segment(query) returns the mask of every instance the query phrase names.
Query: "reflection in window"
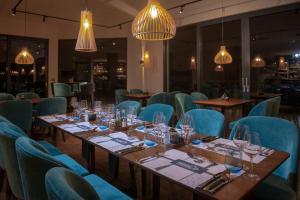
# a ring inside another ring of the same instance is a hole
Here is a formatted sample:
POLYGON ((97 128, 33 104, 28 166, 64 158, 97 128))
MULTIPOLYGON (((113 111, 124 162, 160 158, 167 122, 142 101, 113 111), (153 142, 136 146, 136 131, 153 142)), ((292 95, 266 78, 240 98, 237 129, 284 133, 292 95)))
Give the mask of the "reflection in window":
POLYGON ((195 90, 197 86, 196 59, 196 25, 192 26, 184 27, 177 29, 176 37, 169 42, 169 59, 170 57, 169 64, 169 90, 174 91, 191 92, 195 90))
POLYGON ((242 70, 241 63, 241 24, 239 20, 224 23, 224 43, 226 46, 227 51, 231 54, 233 61, 231 64, 228 64, 219 66, 214 62, 214 58, 217 53, 220 49, 221 40, 222 28, 221 24, 217 24, 201 27, 202 45, 202 49, 203 55, 201 56, 202 60, 201 73, 201 91, 210 97, 216 98, 221 96, 224 92, 228 93, 230 97, 235 97, 240 96, 240 88, 239 83, 241 79, 241 74, 242 70))
POLYGON ((283 104, 299 104, 300 92, 300 22, 300 14, 298 10, 288 11, 250 18, 251 60, 251 90, 257 92, 279 92, 283 94, 282 98, 283 104))

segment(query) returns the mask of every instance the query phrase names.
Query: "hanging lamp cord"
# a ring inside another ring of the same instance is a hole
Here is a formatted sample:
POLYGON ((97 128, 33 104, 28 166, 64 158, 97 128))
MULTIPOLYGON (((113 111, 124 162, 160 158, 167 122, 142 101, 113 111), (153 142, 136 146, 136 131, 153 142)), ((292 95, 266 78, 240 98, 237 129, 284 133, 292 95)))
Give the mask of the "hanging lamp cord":
POLYGON ((85 5, 87 11, 88 9, 88 0, 85 0, 85 5))
POLYGON ((222 24, 222 45, 224 45, 224 9, 223 0, 221 0, 222 12, 222 22, 221 20, 222 24))
POLYGON ((27 20, 27 0, 25 0, 25 11, 24 24, 24 36, 26 36, 27 28, 27 22, 26 24, 27 20))

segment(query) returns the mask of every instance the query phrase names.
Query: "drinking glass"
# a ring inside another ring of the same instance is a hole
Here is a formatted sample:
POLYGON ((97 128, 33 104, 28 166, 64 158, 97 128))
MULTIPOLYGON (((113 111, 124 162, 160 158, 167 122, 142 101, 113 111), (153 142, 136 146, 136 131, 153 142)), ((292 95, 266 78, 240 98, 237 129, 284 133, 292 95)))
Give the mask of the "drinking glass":
POLYGON ((72 97, 70 103, 70 104, 73 108, 74 110, 78 109, 79 105, 79 104, 76 97, 72 97))
POLYGON ((236 174, 240 172, 241 171, 243 167, 242 156, 242 152, 238 150, 234 150, 230 149, 231 150, 227 150, 225 154, 225 159, 224 164, 229 173, 229 177, 230 179, 232 174, 236 174))
POLYGON ((244 147, 244 153, 250 157, 251 168, 249 173, 248 171, 248 177, 252 179, 257 179, 258 177, 258 175, 254 173, 253 164, 253 158, 261 152, 261 143, 259 135, 257 132, 249 132, 249 137, 246 139, 248 140, 244 147))
POLYGON ((233 143, 241 150, 239 151, 243 151, 244 146, 245 146, 248 141, 248 137, 249 137, 248 133, 249 131, 249 127, 246 125, 245 125, 240 124, 236 126, 235 132, 233 138, 233 143))
POLYGON ((98 113, 101 112, 102 108, 102 102, 100 101, 94 101, 94 111, 98 113))
POLYGON ((151 133, 151 129, 150 129, 146 127, 145 127, 144 142, 145 145, 149 147, 154 146, 156 144, 155 139, 155 138, 151 133))
POLYGON ((82 111, 84 111, 88 109, 88 104, 87 100, 81 100, 80 103, 80 107, 82 111))
POLYGON ((183 114, 180 119, 179 121, 179 125, 182 130, 182 134, 185 139, 185 143, 188 144, 190 140, 190 138, 195 128, 195 125, 193 119, 190 115, 186 114, 183 114))
POLYGON ((135 106, 129 106, 128 110, 127 111, 127 116, 132 125, 133 125, 135 120, 137 117, 137 110, 135 106))

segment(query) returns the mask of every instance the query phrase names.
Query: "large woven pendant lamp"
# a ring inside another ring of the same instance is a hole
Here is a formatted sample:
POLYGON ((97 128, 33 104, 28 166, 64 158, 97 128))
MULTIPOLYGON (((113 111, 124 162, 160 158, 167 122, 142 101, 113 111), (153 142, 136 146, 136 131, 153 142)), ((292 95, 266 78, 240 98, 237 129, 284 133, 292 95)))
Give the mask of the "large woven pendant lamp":
MULTIPOLYGON (((18 64, 26 65, 30 65, 34 63, 34 59, 30 52, 28 51, 26 47, 23 47, 21 51, 19 52, 15 58, 15 63, 18 64)), ((24 26, 24 34, 26 37, 26 27, 27 29, 26 25, 27 19, 26 20, 27 16, 27 0, 25 2, 25 12, 24 16, 25 14, 24 21, 25 21, 24 26)))
POLYGON ((228 51, 226 50, 226 46, 224 44, 224 11, 223 0, 222 1, 222 44, 221 44, 219 52, 217 54, 214 59, 214 62, 219 65, 228 64, 232 63, 232 57, 228 51))
MULTIPOLYGON (((75 48, 76 51, 83 52, 96 52, 97 50, 97 48, 94 35, 93 26, 92 12, 87 9, 82 11, 81 10, 81 15, 80 28, 78 36, 77 41, 75 48)), ((86 3, 86 8, 87 6, 87 1, 85 1, 86 3)))
POLYGON ((148 0, 148 4, 141 10, 135 18, 132 24, 132 32, 133 36, 140 40, 148 40, 152 41, 161 40, 167 40, 173 38, 176 34, 176 25, 174 20, 170 13, 165 9, 161 5, 158 0, 148 0))

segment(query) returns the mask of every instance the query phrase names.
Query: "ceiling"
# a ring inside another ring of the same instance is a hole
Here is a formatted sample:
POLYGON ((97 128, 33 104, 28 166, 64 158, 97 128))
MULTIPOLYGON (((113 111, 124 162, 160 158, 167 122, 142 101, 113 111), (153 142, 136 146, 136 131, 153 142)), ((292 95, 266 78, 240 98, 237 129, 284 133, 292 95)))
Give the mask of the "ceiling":
MULTIPOLYGON (((109 26, 116 25, 122 22, 133 19, 137 12, 141 9, 147 4, 147 0, 88 0, 88 7, 93 13, 93 19, 95 24, 99 24, 109 26)), ((27 0, 27 11, 48 15, 77 20, 80 18, 80 11, 86 8, 84 0, 27 0)), ((0 16, 9 16, 11 13, 11 9, 16 5, 19 0, 0 0, 0 16)), ((160 0, 161 4, 166 8, 168 8, 184 4, 193 0, 160 0)), ((24 0, 17 9, 24 10, 26 0, 24 0)))

